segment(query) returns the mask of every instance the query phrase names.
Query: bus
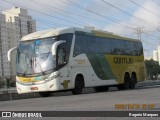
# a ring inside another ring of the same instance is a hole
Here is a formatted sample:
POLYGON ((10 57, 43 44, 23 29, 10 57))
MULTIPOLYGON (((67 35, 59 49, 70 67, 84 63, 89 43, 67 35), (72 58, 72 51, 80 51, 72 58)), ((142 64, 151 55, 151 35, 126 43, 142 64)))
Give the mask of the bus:
POLYGON ((16 51, 16 86, 18 94, 36 92, 45 97, 50 96, 52 92, 56 91, 71 90, 73 94, 81 94, 83 89, 87 87, 93 87, 97 91, 102 91, 106 90, 111 86, 116 86, 120 89, 134 89, 136 84, 145 80, 145 73, 146 73, 144 60, 143 47, 141 41, 125 37, 119 36, 109 32, 99 30, 84 28, 69 27, 71 28, 59 28, 40 31, 32 33, 23 37, 20 41, 18 47, 11 48, 8 52, 8 60, 10 61, 10 56, 12 53, 12 51, 16 51))

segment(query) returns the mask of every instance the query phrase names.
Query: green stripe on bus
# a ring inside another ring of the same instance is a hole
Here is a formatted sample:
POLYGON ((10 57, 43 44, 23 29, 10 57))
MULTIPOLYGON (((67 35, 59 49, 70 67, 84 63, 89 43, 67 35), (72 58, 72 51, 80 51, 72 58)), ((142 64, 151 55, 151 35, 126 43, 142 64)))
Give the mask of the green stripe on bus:
POLYGON ((115 77, 113 73, 109 64, 108 63, 107 59, 105 58, 105 54, 87 54, 87 56, 95 72, 97 76, 98 77, 103 80, 114 79, 115 79, 115 77))

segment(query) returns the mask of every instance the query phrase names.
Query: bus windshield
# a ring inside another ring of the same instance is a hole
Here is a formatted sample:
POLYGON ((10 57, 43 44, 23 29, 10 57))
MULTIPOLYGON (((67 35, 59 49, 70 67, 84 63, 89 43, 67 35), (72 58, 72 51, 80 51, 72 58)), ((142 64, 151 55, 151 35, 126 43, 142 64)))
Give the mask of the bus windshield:
POLYGON ((54 69, 56 65, 56 59, 52 56, 51 49, 52 46, 55 41, 56 43, 56 38, 55 38, 51 37, 53 38, 36 39, 38 40, 24 41, 20 42, 17 52, 16 65, 17 75, 28 76, 38 74, 42 74, 47 71, 54 69))

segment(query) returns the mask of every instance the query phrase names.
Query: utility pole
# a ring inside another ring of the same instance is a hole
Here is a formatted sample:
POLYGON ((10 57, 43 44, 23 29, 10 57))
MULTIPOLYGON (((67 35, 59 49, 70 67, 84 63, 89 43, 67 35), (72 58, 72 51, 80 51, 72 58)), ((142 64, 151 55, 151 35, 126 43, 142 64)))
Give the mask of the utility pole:
POLYGON ((143 27, 137 27, 136 29, 136 33, 138 37, 139 40, 142 41, 141 36, 142 33, 145 33, 142 31, 143 27))

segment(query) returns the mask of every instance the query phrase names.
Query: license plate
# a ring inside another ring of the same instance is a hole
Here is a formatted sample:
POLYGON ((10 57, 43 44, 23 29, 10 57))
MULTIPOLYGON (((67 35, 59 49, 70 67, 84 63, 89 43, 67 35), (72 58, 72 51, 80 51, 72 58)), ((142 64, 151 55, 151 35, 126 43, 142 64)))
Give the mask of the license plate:
POLYGON ((38 87, 31 87, 31 90, 38 90, 38 87))

